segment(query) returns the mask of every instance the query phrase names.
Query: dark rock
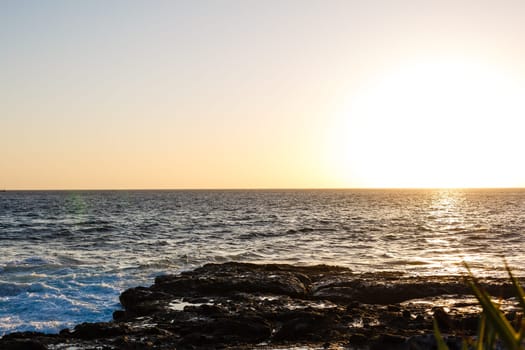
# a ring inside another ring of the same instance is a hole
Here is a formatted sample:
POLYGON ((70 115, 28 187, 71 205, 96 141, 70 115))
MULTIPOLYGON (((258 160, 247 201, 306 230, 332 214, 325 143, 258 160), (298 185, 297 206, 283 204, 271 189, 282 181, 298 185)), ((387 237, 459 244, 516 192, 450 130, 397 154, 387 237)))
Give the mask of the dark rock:
POLYGON ((280 341, 287 340, 287 341, 304 339, 309 340, 323 340, 321 334, 326 333, 327 319, 321 314, 310 313, 308 314, 304 313, 299 316, 285 321, 274 337, 274 340, 280 341))
POLYGON ((65 337, 70 336, 71 332, 70 329, 66 328, 67 329, 62 329, 59 333, 59 335, 65 337))
POLYGON ((447 330, 452 329, 453 325, 452 324, 452 320, 451 318, 443 308, 444 307, 435 307, 431 310, 433 311, 433 315, 438 324, 439 328, 443 330, 447 330))
POLYGON ((399 312, 401 311, 401 307, 398 305, 388 305, 387 308, 388 311, 395 312, 399 312))
POLYGON ((466 332, 470 333, 474 333, 478 329, 479 321, 479 316, 477 315, 464 315, 456 322, 457 328, 463 330, 466 332))
POLYGON ((166 301, 173 297, 169 294, 161 291, 153 290, 149 288, 141 287, 137 287, 126 290, 122 293, 119 298, 122 305, 125 309, 127 313, 126 315, 139 316, 150 314, 159 311, 163 310, 166 301))
POLYGON ((327 299, 342 302, 356 301, 369 304, 379 304, 386 305, 399 303, 407 300, 419 298, 425 298, 447 294, 467 294, 468 290, 466 287, 458 284, 447 284, 416 280, 407 280, 406 282, 396 281, 398 283, 389 284, 384 281, 372 281, 357 279, 347 281, 339 282, 329 285, 324 285, 314 289, 312 293, 314 297, 327 299))
MULTIPOLYGON (((174 296, 230 295, 240 293, 270 293, 280 295, 286 295, 294 297, 302 297, 306 296, 307 290, 304 283, 308 281, 308 277, 304 275, 288 271, 275 270, 270 273, 256 269, 238 268, 219 271, 213 273, 203 268, 195 271, 201 272, 193 275, 184 274, 177 276, 164 276, 156 278, 153 290, 161 290, 174 296)), ((205 265, 212 271, 216 271, 212 265, 205 265)))
POLYGON ((437 349, 437 343, 435 338, 433 334, 427 334, 423 335, 417 335, 410 337, 407 341, 407 349, 411 349, 409 350, 416 349, 437 349))
POLYGON ((131 331, 128 326, 124 324, 114 323, 83 323, 76 326, 73 331, 68 335, 71 337, 88 340, 104 338, 113 337, 127 334, 131 331))
MULTIPOLYGON (((194 308, 193 311, 201 315, 208 316, 226 315, 229 311, 225 308, 217 305, 212 305, 204 304, 193 308, 194 308)), ((190 311, 191 309, 187 307, 185 307, 184 311, 190 311)))
POLYGON ((3 340, 14 339, 18 339, 16 340, 23 339, 33 339, 42 335, 42 333, 36 332, 27 331, 25 332, 16 332, 4 335, 2 338, 3 340))
MULTIPOLYGON (((53 335, 34 332, 12 333, 0 338, 0 349, 61 349, 70 347, 78 349, 214 349, 221 348, 250 349, 261 343, 279 347, 292 347, 296 345, 329 348, 335 344, 347 344, 354 349, 435 349, 432 325, 433 317, 437 320, 440 327, 452 335, 447 340, 452 348, 461 343, 453 334, 475 335, 478 315, 473 311, 472 304, 461 299, 465 295, 470 295, 470 290, 455 277, 408 277, 395 273, 372 273, 357 275, 348 269, 323 265, 303 266, 233 263, 221 264, 209 264, 185 273, 157 277, 152 287, 139 287, 128 289, 121 294, 120 299, 123 309, 113 312, 113 322, 85 323, 53 335), (450 299, 458 303, 448 312, 434 305, 451 305, 450 299), (448 299, 445 304, 439 298, 448 299), (433 315, 427 313, 432 307, 433 315)), ((484 289, 502 295, 508 294, 512 287, 498 280, 482 281, 484 289)), ((520 317, 514 316, 516 323, 520 317)))
POLYGON ((3 340, 3 338, 0 342, 1 346, 0 347, 3 350, 46 350, 49 348, 38 341, 32 340, 20 339, 22 340, 3 340))
POLYGON ((372 350, 395 349, 406 349, 406 338, 402 336, 393 334, 388 334, 388 333, 380 336, 376 338, 371 348, 372 350))
POLYGON ((271 334, 271 329, 270 324, 261 318, 255 317, 248 318, 244 317, 240 317, 235 319, 227 318, 223 318, 216 320, 213 324, 207 327, 203 331, 214 336, 215 340, 224 341, 239 341, 251 343, 256 343, 269 338, 271 334))
POLYGON ((369 342, 369 338, 363 334, 359 333, 354 333, 356 334, 352 334, 349 339, 350 345, 360 345, 365 344, 368 340, 369 342))
POLYGON ((121 310, 117 310, 115 311, 114 311, 112 316, 115 321, 120 321, 125 319, 127 315, 125 311, 121 310))
POLYGON ((352 301, 354 302, 350 302, 346 307, 347 311, 351 311, 359 307, 360 307, 360 303, 356 301, 352 301))

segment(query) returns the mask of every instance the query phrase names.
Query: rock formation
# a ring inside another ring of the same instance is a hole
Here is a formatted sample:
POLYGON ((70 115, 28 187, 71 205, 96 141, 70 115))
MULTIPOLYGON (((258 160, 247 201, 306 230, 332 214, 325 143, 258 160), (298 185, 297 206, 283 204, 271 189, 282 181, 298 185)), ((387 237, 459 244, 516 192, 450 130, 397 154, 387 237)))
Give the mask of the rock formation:
MULTIPOLYGON (((240 263, 209 264, 189 272, 157 277, 153 286, 128 289, 121 294, 120 299, 123 309, 115 311, 113 322, 84 323, 52 335, 30 332, 8 334, 0 340, 0 349, 64 349, 69 347, 77 349, 213 349, 218 348, 241 349, 283 349, 298 345, 322 349, 426 349, 433 348, 432 321, 435 317, 452 348, 459 346, 461 337, 475 334, 479 309, 466 284, 458 277, 409 277, 396 273, 379 273, 357 274, 346 268, 321 265, 304 267, 278 264, 264 265, 240 263)), ((511 297, 511 287, 503 281, 494 279, 485 281, 485 287, 493 296, 511 297)), ((512 317, 512 304, 506 307, 512 317)))

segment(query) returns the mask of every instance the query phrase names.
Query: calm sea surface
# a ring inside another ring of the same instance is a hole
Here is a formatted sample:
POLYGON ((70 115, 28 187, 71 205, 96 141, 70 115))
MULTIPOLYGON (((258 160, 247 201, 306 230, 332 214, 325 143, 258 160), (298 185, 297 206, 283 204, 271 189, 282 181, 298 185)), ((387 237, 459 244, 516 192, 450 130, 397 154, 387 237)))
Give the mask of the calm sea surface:
POLYGON ((518 275, 525 275, 525 190, 291 190, 287 191, 108 191, 64 192, 0 192, 0 335, 14 331, 34 330, 54 332, 84 321, 107 321, 118 306, 118 295, 127 287, 152 284, 155 275, 190 269, 208 262, 240 261, 303 264, 323 263, 347 266, 356 271, 401 271, 411 274, 462 274, 462 261, 467 261, 479 275, 500 274, 504 256, 518 275))

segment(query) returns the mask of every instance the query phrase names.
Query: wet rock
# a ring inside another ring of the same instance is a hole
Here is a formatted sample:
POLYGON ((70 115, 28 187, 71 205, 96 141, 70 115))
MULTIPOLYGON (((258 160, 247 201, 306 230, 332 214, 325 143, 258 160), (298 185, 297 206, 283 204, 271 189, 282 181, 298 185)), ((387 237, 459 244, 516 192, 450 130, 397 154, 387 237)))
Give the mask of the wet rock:
POLYGON ((304 339, 302 340, 309 340, 320 341, 325 339, 329 332, 336 324, 331 316, 316 312, 293 312, 282 316, 283 321, 282 325, 275 335, 273 340, 280 341, 286 340, 288 341, 304 339))
POLYGON ((59 335, 66 337, 70 335, 71 334, 71 330, 67 328, 65 329, 60 330, 59 335))
POLYGON ((394 334, 387 334, 389 333, 378 336, 371 347, 372 350, 395 349, 406 349, 406 338, 402 336, 394 334))
POLYGON ((257 343, 269 338, 271 334, 271 326, 267 321, 259 317, 244 317, 234 318, 222 317, 201 325, 184 336, 180 343, 183 344, 195 344, 199 345, 206 344, 229 343, 229 344, 244 343, 257 343))
POLYGON ((318 287, 313 290, 312 295, 317 298, 322 298, 342 302, 347 302, 356 301, 369 304, 379 304, 386 305, 399 303, 407 300, 419 298, 425 298, 447 294, 464 294, 468 293, 468 289, 464 286, 460 285, 456 283, 448 284, 409 279, 405 281, 395 281, 391 284, 384 281, 373 281, 361 279, 355 279, 350 281, 338 282, 331 285, 323 285, 318 287))
POLYGON ((202 305, 190 307, 187 306, 183 309, 186 311, 192 311, 200 315, 207 316, 217 316, 224 315, 228 314, 228 310, 224 307, 216 305, 212 305, 204 304, 202 305))
POLYGON ((114 311, 112 316, 115 321, 121 321, 125 319, 127 315, 125 311, 121 310, 117 310, 115 311, 114 311))
POLYGON ((106 338, 122 335, 128 334, 130 331, 129 327, 125 324, 113 323, 83 323, 76 326, 72 332, 67 335, 70 337, 87 340, 106 338))
POLYGON ((309 278, 305 275, 297 272, 289 271, 284 271, 280 269, 271 270, 271 274, 266 270, 244 266, 249 264, 230 265, 228 268, 218 270, 211 264, 196 270, 194 274, 182 274, 178 276, 165 276, 157 277, 155 281, 154 290, 160 290, 175 296, 229 295, 240 293, 270 293, 280 295, 286 295, 294 297, 302 297, 306 296, 307 290, 305 283, 309 283, 309 278))
POLYGON ((460 319, 456 321, 456 328, 459 330, 464 330, 466 334, 467 333, 473 333, 477 330, 479 322, 479 316, 477 315, 465 315, 460 318, 460 319))
POLYGON ((349 344, 352 346, 359 346, 365 344, 369 341, 369 338, 363 334, 359 333, 353 333, 349 338, 349 344))
POLYGON ((144 287, 137 287, 126 290, 122 293, 119 298, 122 305, 125 308, 126 314, 117 314, 118 317, 139 316, 148 315, 164 309, 166 301, 172 299, 172 295, 164 292, 144 287))
POLYGON ((431 310, 433 311, 433 315, 438 324, 439 328, 443 330, 447 330, 452 329, 453 326, 451 318, 443 308, 444 307, 435 307, 431 310))
POLYGON ((388 305, 387 308, 388 311, 393 312, 399 312, 401 311, 401 307, 397 305, 388 305))
POLYGON ((25 331, 27 332, 16 332, 4 335, 2 338, 4 340, 15 340, 32 339, 37 337, 41 335, 41 333, 37 332, 25 331))
MULTIPOLYGON (((470 291, 457 277, 406 277, 396 273, 385 273, 356 275, 348 269, 323 265, 301 266, 262 264, 228 263, 223 264, 209 264, 194 270, 174 275, 158 276, 151 287, 139 287, 128 289, 121 294, 120 299, 123 309, 113 312, 113 322, 84 323, 55 335, 30 332, 9 334, 0 339, 0 349, 63 349, 71 347, 77 349, 203 349, 234 348, 239 350, 256 348, 258 343, 278 347, 306 346, 331 348, 336 344, 346 344, 353 349, 427 349, 435 347, 432 326, 433 317, 448 334, 451 348, 460 343, 453 332, 463 335, 475 334, 478 315, 470 302, 462 301, 463 296, 470 295, 470 291), (446 310, 436 305, 448 305, 446 310)), ((485 290, 505 294, 512 288, 499 280, 488 280, 483 282, 485 290)))
POLYGON ((37 341, 33 340, 28 340, 22 339, 24 340, 10 340, 0 341, 1 347, 1 349, 6 350, 46 350, 49 348, 48 347, 41 343, 37 341))

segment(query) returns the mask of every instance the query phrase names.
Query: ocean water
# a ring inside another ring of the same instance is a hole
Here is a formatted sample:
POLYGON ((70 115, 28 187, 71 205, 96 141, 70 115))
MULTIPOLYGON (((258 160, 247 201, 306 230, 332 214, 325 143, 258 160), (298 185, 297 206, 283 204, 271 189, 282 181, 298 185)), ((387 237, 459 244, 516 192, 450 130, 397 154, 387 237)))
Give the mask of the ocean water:
POLYGON ((304 264, 326 263, 346 266, 358 272, 381 271, 401 271, 411 275, 464 274, 462 262, 466 260, 478 275, 503 275, 502 266, 504 257, 518 275, 525 276, 525 190, 337 190, 233 191, 70 191, 0 192, 0 335, 11 332, 32 330, 54 332, 84 321, 109 321, 114 310, 119 308, 118 296, 124 289, 139 285, 150 285, 156 275, 183 271, 211 262, 241 261, 304 264))

